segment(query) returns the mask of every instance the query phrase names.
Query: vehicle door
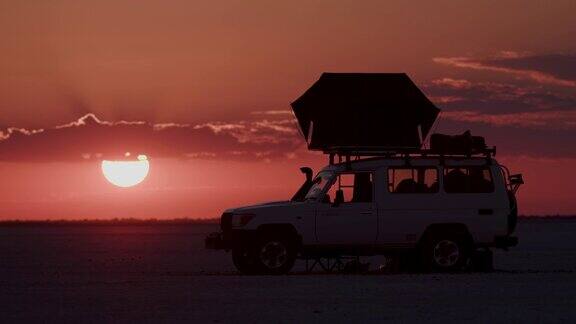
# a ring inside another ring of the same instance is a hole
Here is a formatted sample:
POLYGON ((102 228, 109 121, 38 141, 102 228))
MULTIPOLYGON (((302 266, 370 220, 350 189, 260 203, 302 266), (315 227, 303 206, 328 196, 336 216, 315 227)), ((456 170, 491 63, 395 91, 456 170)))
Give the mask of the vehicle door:
POLYGON ((416 243, 420 236, 430 224, 453 223, 463 223, 471 228, 486 227, 493 219, 494 211, 492 205, 494 188, 492 179, 488 168, 476 166, 455 166, 448 165, 439 168, 431 166, 401 166, 388 168, 388 191, 381 203, 379 213, 381 215, 379 243, 390 245, 412 245, 416 243))
POLYGON ((412 166, 401 165, 397 166, 389 166, 385 172, 387 180, 387 188, 379 198, 379 210, 380 220, 379 243, 396 247, 411 246, 416 243, 424 229, 430 224, 445 216, 444 210, 449 207, 444 205, 441 199, 440 184, 440 171, 436 166, 418 165, 412 166))
POLYGON ((378 231, 377 210, 374 203, 374 176, 372 172, 351 172, 338 174, 324 196, 321 202, 317 205, 316 216, 316 235, 318 244, 335 245, 358 245, 375 244, 378 231))
POLYGON ((506 222, 508 209, 506 189, 504 185, 495 186, 495 179, 500 180, 501 173, 492 171, 491 165, 460 165, 452 163, 444 166, 444 172, 443 186, 446 197, 450 202, 450 214, 453 222, 465 223, 475 237, 473 238, 483 241, 491 241, 497 230, 506 228, 506 222))

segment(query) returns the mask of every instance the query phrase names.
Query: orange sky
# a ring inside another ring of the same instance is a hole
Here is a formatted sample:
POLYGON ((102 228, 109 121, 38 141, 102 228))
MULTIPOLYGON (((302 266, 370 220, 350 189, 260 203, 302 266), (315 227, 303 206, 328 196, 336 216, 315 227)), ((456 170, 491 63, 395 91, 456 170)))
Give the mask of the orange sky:
POLYGON ((529 214, 576 214, 574 175, 576 128, 576 29, 574 1, 470 1, 460 4, 450 1, 292 1, 288 2, 250 1, 202 2, 192 1, 102 1, 0 1, 0 219, 30 218, 189 217, 216 217, 224 207, 264 200, 289 198, 302 179, 296 167, 305 163, 319 167, 325 160, 305 154, 288 106, 324 72, 407 72, 443 111, 436 130, 450 133, 470 129, 499 147, 498 158, 514 169, 525 173, 527 184, 520 190, 521 212, 529 214), (99 171, 97 152, 110 155, 134 149, 148 153, 151 158, 151 174, 145 182, 132 189, 118 189, 106 182, 99 171))

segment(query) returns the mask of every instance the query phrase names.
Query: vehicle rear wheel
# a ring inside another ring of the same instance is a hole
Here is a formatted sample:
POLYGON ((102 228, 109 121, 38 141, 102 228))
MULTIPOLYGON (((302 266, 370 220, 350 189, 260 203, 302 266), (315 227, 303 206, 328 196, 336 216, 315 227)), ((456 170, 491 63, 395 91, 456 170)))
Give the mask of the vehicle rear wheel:
POLYGON ((289 272, 294 265, 296 257, 296 247, 293 240, 279 235, 264 235, 259 241, 256 247, 256 261, 260 273, 265 274, 284 274, 289 272))
POLYGON ((464 237, 458 235, 448 234, 441 234, 439 235, 432 235, 424 242, 422 252, 422 258, 425 269, 431 271, 448 272, 461 270, 468 261, 470 253, 469 245, 464 237))

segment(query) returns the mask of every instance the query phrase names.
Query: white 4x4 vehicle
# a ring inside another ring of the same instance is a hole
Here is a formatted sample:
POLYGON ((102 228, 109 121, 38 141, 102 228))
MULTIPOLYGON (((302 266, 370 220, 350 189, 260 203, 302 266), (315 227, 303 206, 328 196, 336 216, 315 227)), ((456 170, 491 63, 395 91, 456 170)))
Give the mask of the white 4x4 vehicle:
POLYGON ((302 168, 308 179, 291 201, 274 202, 225 210, 221 218, 221 232, 210 234, 206 239, 206 248, 231 250, 234 263, 239 271, 246 274, 281 274, 290 271, 296 258, 375 255, 412 255, 424 269, 439 271, 456 271, 467 265, 475 251, 509 247, 517 244, 517 238, 512 236, 517 221, 516 190, 522 182, 521 175, 509 175, 508 170, 491 157, 456 157, 415 155, 368 158, 328 165, 313 178, 310 168, 302 168))

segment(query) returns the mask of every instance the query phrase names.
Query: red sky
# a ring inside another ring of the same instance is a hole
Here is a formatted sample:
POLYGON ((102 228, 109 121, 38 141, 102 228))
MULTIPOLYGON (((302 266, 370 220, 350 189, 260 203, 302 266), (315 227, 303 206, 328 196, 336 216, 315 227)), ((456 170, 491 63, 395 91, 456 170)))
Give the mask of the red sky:
POLYGON ((452 1, 419 2, 389 1, 292 1, 283 3, 264 1, 234 1, 220 2, 125 0, 81 2, 69 0, 0 2, 0 215, 0 219, 37 219, 135 217, 215 217, 226 207, 272 199, 288 199, 302 180, 297 168, 305 163, 319 168, 326 160, 305 151, 288 106, 324 72, 407 72, 443 111, 435 131, 453 133, 468 129, 498 146, 498 158, 513 170, 524 173, 527 183, 520 191, 521 214, 576 214, 574 165, 576 161, 576 26, 574 1, 478 1, 456 4, 452 1), (102 177, 98 161, 127 151, 147 153, 152 167, 146 182, 129 189, 115 188, 102 177))

